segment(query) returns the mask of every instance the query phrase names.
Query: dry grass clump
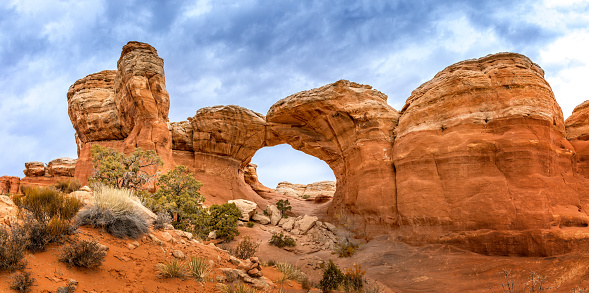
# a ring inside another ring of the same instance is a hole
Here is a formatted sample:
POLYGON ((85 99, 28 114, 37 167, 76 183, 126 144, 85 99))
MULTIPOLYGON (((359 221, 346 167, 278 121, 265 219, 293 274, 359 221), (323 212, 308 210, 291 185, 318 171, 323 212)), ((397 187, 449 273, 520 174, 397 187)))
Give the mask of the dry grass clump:
POLYGON ((190 273, 190 275, 194 277, 198 281, 205 281, 207 277, 210 273, 212 271, 212 267, 209 265, 209 261, 204 257, 190 257, 189 261, 188 262, 188 269, 190 273))
POLYGON ((81 187, 79 180, 74 178, 75 179, 71 179, 60 181, 58 181, 53 185, 55 189, 56 189, 61 192, 68 194, 75 191, 79 190, 81 187))
POLYGON ((95 228, 100 228, 105 230, 114 236, 120 238, 127 238, 136 239, 148 233, 149 224, 147 220, 136 208, 133 202, 134 198, 132 191, 125 189, 119 189, 105 186, 101 186, 95 191, 94 200, 94 205, 86 209, 79 213, 77 220, 77 225, 89 225, 95 228))
POLYGON ((308 278, 306 274, 301 271, 298 267, 290 263, 286 262, 280 262, 276 264, 276 268, 281 272, 289 279, 301 282, 308 278))
POLYGON ((175 258, 174 257, 171 261, 167 261, 163 263, 159 263, 156 267, 159 272, 158 276, 164 278, 178 278, 185 279, 188 274, 188 268, 186 264, 182 262, 175 258))
POLYGON ((234 286, 224 284, 220 284, 220 286, 218 286, 219 290, 223 293, 256 293, 257 291, 253 288, 249 287, 245 284, 239 283, 240 284, 232 285, 234 286))
POLYGON ((125 214, 130 212, 134 210, 135 206, 133 202, 136 198, 131 190, 127 189, 120 189, 108 186, 98 186, 94 193, 95 206, 103 209, 108 210, 115 214, 125 214))
POLYGON ((79 240, 74 242, 70 245, 63 247, 59 256, 59 261, 66 263, 68 266, 72 266, 90 268, 96 268, 100 266, 105 259, 106 255, 106 252, 100 244, 94 241, 83 240, 79 240))

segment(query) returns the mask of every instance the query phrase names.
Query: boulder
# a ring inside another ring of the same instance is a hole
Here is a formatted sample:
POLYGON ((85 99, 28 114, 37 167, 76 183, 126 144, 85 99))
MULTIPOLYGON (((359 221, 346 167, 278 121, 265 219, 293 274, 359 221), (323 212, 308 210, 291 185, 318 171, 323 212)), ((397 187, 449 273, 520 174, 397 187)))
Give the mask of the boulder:
POLYGON ((28 177, 36 177, 45 176, 46 172, 46 168, 44 163, 34 161, 36 162, 29 162, 25 163, 25 170, 22 172, 28 177))
POLYGON ((255 211, 257 207, 257 204, 251 201, 246 200, 242 199, 238 199, 236 200, 229 200, 228 203, 233 203, 236 205, 239 210, 241 214, 239 218, 240 220, 248 222, 255 213, 255 211))
POLYGON ((301 234, 306 234, 316 223, 318 219, 318 218, 314 216, 305 215, 299 219, 297 219, 294 226, 299 230, 301 234))
POLYGON ((264 225, 270 224, 271 222, 270 218, 260 213, 255 213, 252 218, 252 220, 261 224, 264 225))
POLYGON ((274 226, 278 224, 278 223, 282 218, 282 214, 280 210, 274 205, 270 205, 267 209, 269 211, 270 215, 271 224, 274 225, 274 226))
POLYGON ((54 176, 73 177, 75 172, 76 159, 66 158, 59 158, 51 161, 47 164, 47 169, 50 176, 54 176))
POLYGON ((290 218, 282 219, 280 222, 282 223, 281 226, 284 230, 289 231, 291 231, 293 228, 295 224, 296 218, 292 217, 288 217, 290 218))

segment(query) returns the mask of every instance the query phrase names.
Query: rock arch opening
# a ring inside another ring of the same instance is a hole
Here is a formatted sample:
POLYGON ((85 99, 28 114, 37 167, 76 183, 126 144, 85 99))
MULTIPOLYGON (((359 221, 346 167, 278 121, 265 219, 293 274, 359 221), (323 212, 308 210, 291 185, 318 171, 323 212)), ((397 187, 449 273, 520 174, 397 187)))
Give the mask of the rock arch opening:
POLYGON ((287 144, 284 144, 271 147, 266 147, 258 150, 250 162, 255 165, 257 178, 260 183, 265 186, 274 189, 278 193, 295 197, 314 199, 318 196, 329 197, 333 197, 336 179, 333 170, 324 162, 319 159, 296 150, 287 144))

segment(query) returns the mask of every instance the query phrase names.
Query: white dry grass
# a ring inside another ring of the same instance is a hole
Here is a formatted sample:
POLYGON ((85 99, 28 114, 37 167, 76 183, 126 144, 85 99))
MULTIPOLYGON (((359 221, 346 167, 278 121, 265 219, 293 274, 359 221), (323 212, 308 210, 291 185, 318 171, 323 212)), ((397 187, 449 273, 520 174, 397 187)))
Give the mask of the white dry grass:
POLYGON ((96 207, 103 209, 108 210, 117 215, 128 214, 132 212, 135 208, 135 205, 133 201, 137 200, 132 191, 127 189, 119 189, 111 187, 105 186, 101 186, 95 189, 94 196, 94 203, 96 207))

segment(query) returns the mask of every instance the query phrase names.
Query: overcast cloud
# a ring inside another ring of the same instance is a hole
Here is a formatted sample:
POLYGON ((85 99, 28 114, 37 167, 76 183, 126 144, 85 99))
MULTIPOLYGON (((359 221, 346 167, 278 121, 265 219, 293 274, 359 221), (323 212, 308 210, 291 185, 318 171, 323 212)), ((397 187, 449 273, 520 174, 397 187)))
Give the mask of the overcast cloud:
MULTIPOLYGON (((198 108, 222 104, 236 104, 264 114, 275 101, 291 94, 343 79, 371 85, 388 95, 390 105, 399 110, 413 90, 445 67, 459 61, 504 51, 523 53, 543 68, 566 118, 570 115, 574 107, 588 98, 583 87, 589 74, 589 1, 573 0, 537 1, 417 1, 345 1, 341 0, 319 1, 219 1, 116 1, 98 0, 74 1, 22 0, 0 3, 0 174, 23 177, 24 163, 28 161, 48 162, 57 157, 77 157, 73 130, 67 112, 66 94, 70 85, 86 75, 106 69, 115 69, 123 45, 132 40, 146 42, 154 46, 165 62, 166 82, 171 101, 170 121, 180 121, 194 115, 198 108)), ((300 184, 333 179, 333 174, 325 163, 284 146, 262 149, 254 158, 262 183, 271 187, 284 180, 300 184)))

